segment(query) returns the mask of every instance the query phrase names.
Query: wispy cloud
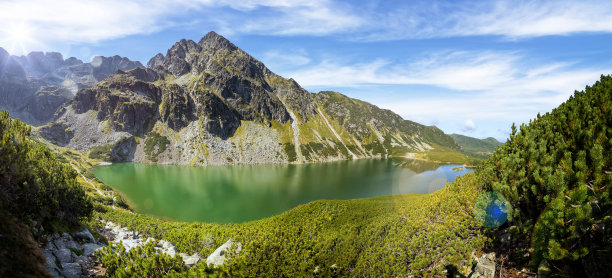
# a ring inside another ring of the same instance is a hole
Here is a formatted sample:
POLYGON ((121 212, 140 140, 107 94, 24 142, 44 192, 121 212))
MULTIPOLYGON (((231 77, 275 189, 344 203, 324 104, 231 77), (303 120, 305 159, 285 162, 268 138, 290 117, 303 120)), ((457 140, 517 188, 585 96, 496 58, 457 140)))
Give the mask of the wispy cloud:
POLYGON ((557 62, 548 64, 534 65, 528 58, 517 52, 489 51, 443 51, 421 55, 423 58, 407 63, 394 63, 381 59, 351 64, 327 60, 303 69, 287 73, 305 86, 351 86, 355 87, 372 84, 417 85, 430 85, 460 91, 488 91, 526 93, 541 91, 563 91, 583 85, 585 81, 607 72, 608 68, 574 68, 572 62, 557 62))
POLYGON ((363 33, 360 39, 371 40, 393 40, 411 38, 428 38, 494 35, 514 39, 553 35, 566 35, 575 33, 596 32, 612 33, 612 20, 609 16, 612 11, 612 1, 573 1, 569 0, 555 1, 516 1, 496 0, 494 1, 417 1, 408 3, 403 7, 387 12, 367 15, 369 24, 366 28, 369 32, 363 33))
POLYGON ((267 67, 273 70, 273 71, 287 69, 294 69, 299 67, 303 67, 311 62, 311 60, 305 50, 301 49, 293 50, 289 52, 283 52, 279 50, 273 50, 265 52, 261 57, 261 61, 265 63, 267 67))

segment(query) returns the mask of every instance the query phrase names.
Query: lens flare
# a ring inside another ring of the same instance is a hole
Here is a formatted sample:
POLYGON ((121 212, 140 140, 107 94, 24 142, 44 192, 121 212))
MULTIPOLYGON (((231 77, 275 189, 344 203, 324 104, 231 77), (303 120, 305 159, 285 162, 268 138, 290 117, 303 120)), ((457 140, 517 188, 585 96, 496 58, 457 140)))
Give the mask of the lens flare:
POLYGON ((478 197, 474 206, 474 211, 476 219, 482 226, 489 228, 494 228, 502 225, 510 219, 511 207, 510 203, 500 194, 496 192, 487 192, 482 194, 478 197))

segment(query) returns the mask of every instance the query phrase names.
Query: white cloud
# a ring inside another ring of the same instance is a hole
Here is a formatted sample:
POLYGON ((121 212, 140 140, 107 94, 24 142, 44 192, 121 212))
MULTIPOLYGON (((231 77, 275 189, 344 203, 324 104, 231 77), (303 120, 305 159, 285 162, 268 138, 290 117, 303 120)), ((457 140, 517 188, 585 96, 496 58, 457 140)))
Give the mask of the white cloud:
POLYGON ((286 0, 276 1, 268 0, 224 1, 202 0, 109 0, 105 1, 89 0, 0 0, 0 25, 4 26, 0 32, 0 45, 21 45, 25 48, 38 48, 52 42, 89 43, 137 34, 149 34, 174 26, 197 24, 215 29, 225 34, 302 35, 322 36, 336 34, 348 39, 382 40, 483 35, 499 35, 513 39, 549 35, 564 35, 582 32, 612 32, 612 1, 481 1, 457 4, 453 1, 412 1, 400 3, 392 9, 371 3, 354 4, 329 0, 316 0, 308 1, 286 0), (15 41, 15 26, 25 26, 33 40, 15 41))
POLYGON ((474 122, 470 119, 468 120, 466 120, 461 128, 462 131, 467 132, 472 132, 476 130, 476 126, 474 122))
POLYGON ((39 47, 51 42, 90 43, 137 34, 150 34, 172 26, 206 22, 207 26, 216 27, 229 34, 236 33, 250 33, 288 35, 298 34, 313 35, 323 35, 347 30, 361 25, 361 18, 349 13, 348 7, 325 0, 307 1, 285 1, 255 0, 250 1, 174 0, 108 0, 104 1, 90 0, 0 0, 0 25, 5 27, 0 30, 0 45, 20 44, 27 48, 39 47), (35 40, 14 41, 18 32, 14 26, 24 27, 35 40))

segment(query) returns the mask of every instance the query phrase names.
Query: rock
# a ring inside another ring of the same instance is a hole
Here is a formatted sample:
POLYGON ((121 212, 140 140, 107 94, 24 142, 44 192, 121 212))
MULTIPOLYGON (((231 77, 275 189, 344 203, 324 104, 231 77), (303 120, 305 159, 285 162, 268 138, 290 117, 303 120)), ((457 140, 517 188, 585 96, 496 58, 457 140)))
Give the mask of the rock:
MULTIPOLYGON (((234 246, 234 244, 233 239, 229 239, 228 241, 215 250, 212 254, 208 256, 206 262, 208 265, 212 265, 214 267, 218 267, 222 265, 229 259, 231 258, 228 257, 228 253, 234 246)), ((237 242, 235 247, 235 251, 238 252, 241 250, 241 243, 237 242)))
POLYGON ((131 235, 132 233, 123 228, 118 230, 113 240, 113 241, 118 242, 129 239, 131 239, 131 235))
POLYGON ((167 248, 173 247, 172 243, 169 242, 164 240, 161 240, 158 242, 158 246, 160 246, 164 249, 169 249, 167 248))
POLYGON ((93 236, 87 228, 84 228, 82 231, 74 233, 73 236, 74 239, 79 240, 85 242, 91 243, 95 242, 95 238, 93 236))
POLYGON ((82 246, 84 256, 88 256, 98 249, 103 247, 104 246, 99 244, 93 243, 87 243, 82 246))
POLYGON ((74 242, 72 238, 69 234, 65 233, 63 233, 63 235, 53 240, 53 243, 57 249, 68 249, 72 248, 74 249, 78 248, 78 245, 74 242))
POLYGON ((77 263, 62 263, 62 273, 65 277, 70 278, 78 278, 82 276, 82 270, 81 266, 77 263))
POLYGON ((176 256, 177 250, 175 246, 171 246, 171 247, 163 249, 163 253, 164 253, 172 257, 176 256))
POLYGON ((57 265, 56 264, 56 257, 54 256, 52 251, 47 249, 43 249, 41 250, 46 259, 44 267, 49 273, 55 277, 58 277, 60 271, 57 265))
POLYGON ((121 241, 124 246, 126 249, 126 251, 132 250, 131 249, 139 246, 142 245, 142 241, 141 240, 133 239, 126 239, 121 241))
MULTIPOLYGON (((71 100, 76 92, 80 89, 92 87, 97 82, 120 70, 127 70, 142 66, 139 62, 135 62, 123 57, 116 56, 110 57, 95 57, 91 63, 85 63, 73 57, 64 60, 61 54, 56 52, 32 52, 26 56, 11 56, 2 48, 0 54, 0 65, 3 65, 0 71, 0 109, 8 110, 13 117, 17 117, 30 124, 37 125, 43 125, 52 120, 57 110, 71 100)), ((148 80, 154 74, 147 74, 148 80)))
POLYGON ((476 259, 477 260, 477 264, 474 270, 479 276, 479 277, 490 278, 494 278, 495 274, 495 253, 493 252, 491 253, 483 254, 482 256, 476 259))
POLYGON ((66 248, 62 248, 62 249, 55 250, 53 253, 60 263, 70 263, 74 262, 74 257, 72 251, 66 248))
POLYGON ((111 57, 96 56, 92 58, 91 64, 93 68, 92 74, 96 80, 100 81, 109 76, 113 74, 118 70, 128 70, 143 66, 139 61, 134 62, 127 58, 116 55, 111 57))
POLYGON ((201 259, 200 255, 197 253, 195 253, 191 256, 189 256, 183 257, 183 260, 186 265, 190 267, 198 263, 201 259))

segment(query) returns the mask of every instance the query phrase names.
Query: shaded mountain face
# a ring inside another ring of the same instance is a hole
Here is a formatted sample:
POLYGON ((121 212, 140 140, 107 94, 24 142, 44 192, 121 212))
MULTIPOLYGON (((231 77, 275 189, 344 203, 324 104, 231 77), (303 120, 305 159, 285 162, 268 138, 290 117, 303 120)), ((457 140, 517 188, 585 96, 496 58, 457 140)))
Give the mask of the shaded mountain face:
POLYGON ((198 42, 183 39, 174 44, 165 54, 156 54, 147 64, 147 68, 137 68, 126 71, 120 70, 89 88, 80 89, 68 105, 59 110, 55 122, 37 130, 39 134, 58 144, 89 153, 102 159, 202 165, 241 163, 279 163, 324 161, 382 156, 415 151, 424 151, 442 146, 458 150, 459 146, 439 129, 404 120, 392 112, 334 92, 309 93, 292 79, 286 79, 273 73, 263 64, 218 34, 210 32, 198 42))
POLYGON ((71 100, 77 91, 82 88, 88 88, 119 70, 127 70, 142 66, 141 64, 119 56, 107 57, 95 56, 90 63, 85 63, 73 57, 64 60, 61 54, 56 52, 32 52, 26 56, 12 56, 0 47, 0 109, 8 110, 13 117, 19 118, 32 125, 44 124, 50 121, 59 107, 71 100))

